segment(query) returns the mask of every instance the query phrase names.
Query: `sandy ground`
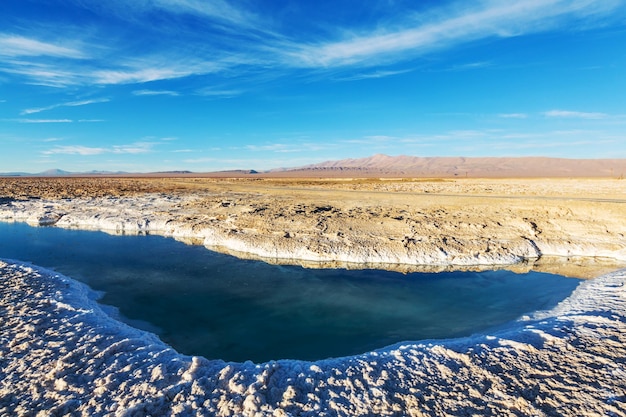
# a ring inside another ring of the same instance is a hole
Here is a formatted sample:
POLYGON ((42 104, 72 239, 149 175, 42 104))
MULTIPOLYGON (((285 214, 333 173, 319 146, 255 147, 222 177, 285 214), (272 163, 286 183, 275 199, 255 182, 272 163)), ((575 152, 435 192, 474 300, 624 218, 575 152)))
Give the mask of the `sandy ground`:
POLYGON ((513 265, 587 278, 620 267, 626 260, 626 182, 616 179, 392 179, 287 179, 249 177, 242 178, 0 178, 0 219, 67 227, 99 229, 123 233, 156 233, 173 236, 243 257, 259 258, 270 262, 297 263, 313 267, 373 267, 405 271, 513 265))

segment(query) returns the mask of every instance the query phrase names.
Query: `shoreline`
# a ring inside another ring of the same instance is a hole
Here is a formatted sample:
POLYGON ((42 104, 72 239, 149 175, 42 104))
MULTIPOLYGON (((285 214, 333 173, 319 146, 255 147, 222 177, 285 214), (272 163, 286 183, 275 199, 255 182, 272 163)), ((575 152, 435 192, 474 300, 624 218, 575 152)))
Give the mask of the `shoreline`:
MULTIPOLYGON (((0 221, 26 222, 31 225, 105 231, 120 234, 156 234, 202 245, 210 249, 239 257, 311 267, 355 267, 359 265, 402 272, 425 268, 434 270, 506 267, 523 271, 529 265, 545 265, 547 260, 579 260, 585 258, 598 264, 614 263, 615 270, 626 264, 626 228, 621 219, 626 218, 626 183, 615 180, 568 181, 474 180, 416 181, 401 179, 375 181, 331 179, 322 180, 170 179, 134 179, 130 182, 117 179, 60 178, 47 181, 15 180, 0 202, 0 221)), ((582 267, 578 272, 561 267, 565 275, 589 277, 582 267)))

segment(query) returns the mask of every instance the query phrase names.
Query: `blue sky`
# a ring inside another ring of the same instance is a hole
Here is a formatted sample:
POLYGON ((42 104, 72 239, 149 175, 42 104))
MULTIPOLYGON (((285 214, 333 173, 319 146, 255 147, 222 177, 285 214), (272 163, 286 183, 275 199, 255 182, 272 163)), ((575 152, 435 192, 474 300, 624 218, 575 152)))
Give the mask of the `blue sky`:
POLYGON ((2 0, 0 10, 0 172, 20 171, 39 172, 47 169, 131 171, 257 169, 297 166, 331 159, 356 158, 377 154, 427 156, 544 156, 571 158, 626 158, 626 0, 409 1, 402 0, 334 1, 238 0, 2 0))

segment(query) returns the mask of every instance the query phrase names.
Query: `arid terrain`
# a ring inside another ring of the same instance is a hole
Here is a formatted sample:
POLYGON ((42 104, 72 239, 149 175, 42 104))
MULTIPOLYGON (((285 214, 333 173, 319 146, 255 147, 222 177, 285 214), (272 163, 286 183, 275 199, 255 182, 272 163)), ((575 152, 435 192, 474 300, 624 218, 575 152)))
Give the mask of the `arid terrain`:
POLYGON ((127 326, 107 316, 93 300, 90 290, 74 280, 18 261, 0 260, 0 306, 2 310, 0 356, 0 415, 108 415, 289 416, 454 415, 551 416, 608 415, 625 417, 626 381, 624 370, 626 276, 623 269, 626 259, 626 182, 618 179, 431 179, 270 178, 244 175, 239 178, 148 177, 140 178, 0 178, 0 221, 24 221, 34 225, 103 230, 113 233, 154 233, 265 261, 320 267, 388 268, 402 271, 489 268, 533 269, 580 277, 601 277, 584 282, 553 310, 533 313, 490 333, 449 340, 408 341, 355 356, 317 361, 276 360, 261 364, 226 362, 216 359, 180 355, 153 335, 127 326))
POLYGON ((148 178, 0 178, 0 216, 5 220, 66 227, 112 230, 121 233, 155 233, 174 236, 244 257, 257 257, 271 262, 298 263, 308 266, 379 267, 398 270, 464 268, 515 264, 520 268, 537 267, 568 275, 591 276, 623 264, 626 256, 626 181, 617 179, 438 179, 390 178, 383 179, 317 178, 272 178, 245 176, 241 178, 152 177, 148 178), (584 256, 584 269, 576 267, 584 256))

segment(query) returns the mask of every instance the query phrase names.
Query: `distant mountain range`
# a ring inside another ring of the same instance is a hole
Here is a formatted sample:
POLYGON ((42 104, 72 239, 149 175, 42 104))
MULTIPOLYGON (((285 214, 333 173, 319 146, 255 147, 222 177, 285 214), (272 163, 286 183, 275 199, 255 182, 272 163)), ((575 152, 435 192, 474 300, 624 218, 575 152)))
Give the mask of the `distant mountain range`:
POLYGON ((367 158, 334 160, 293 168, 279 168, 267 171, 239 170, 198 173, 187 171, 168 171, 145 173, 114 172, 108 171, 71 172, 58 169, 53 169, 34 174, 20 172, 0 173, 0 176, 19 176, 44 177, 117 175, 140 176, 198 176, 217 177, 276 176, 286 177, 290 176, 365 177, 388 176, 441 177, 485 177, 606 177, 623 178, 626 173, 626 159, 571 159, 540 157, 438 157, 392 156, 377 154, 367 158))
POLYGON ((477 157, 473 158, 459 157, 436 157, 392 156, 378 154, 367 158, 334 160, 281 171, 284 173, 334 176, 383 175, 399 175, 423 177, 427 176, 432 177, 623 177, 626 173, 626 159, 571 159, 540 157, 477 157))

